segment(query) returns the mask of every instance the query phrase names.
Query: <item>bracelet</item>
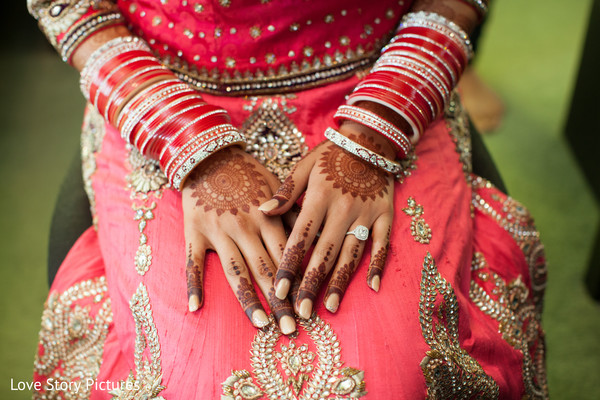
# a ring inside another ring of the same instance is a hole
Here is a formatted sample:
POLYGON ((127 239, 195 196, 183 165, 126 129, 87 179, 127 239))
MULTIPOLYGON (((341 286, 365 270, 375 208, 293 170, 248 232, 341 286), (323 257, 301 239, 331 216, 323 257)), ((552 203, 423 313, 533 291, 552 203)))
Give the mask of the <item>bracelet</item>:
POLYGON ((333 143, 352 154, 378 168, 386 171, 392 174, 396 177, 398 176, 402 169, 401 165, 398 163, 390 160, 376 153, 353 141, 332 128, 328 127, 325 131, 324 136, 333 143))
POLYGON ((487 13, 489 0, 464 0, 462 1, 466 3, 473 7, 478 14, 480 18, 480 21, 487 13))
POLYGON ((151 54, 151 50, 144 41, 137 37, 129 36, 125 37, 118 37, 107 42, 93 52, 90 56, 81 72, 80 85, 81 90, 88 101, 89 99, 89 93, 92 80, 96 77, 98 72, 107 60, 127 51, 137 50, 146 51, 151 54))
POLYGON ((444 34, 455 41, 460 46, 464 49, 469 60, 471 58, 473 50, 468 34, 461 28, 458 25, 437 13, 431 12, 420 11, 406 14, 402 19, 398 32, 401 32, 404 27, 417 26, 432 28, 444 34))
POLYGON ((360 107, 347 105, 345 106, 340 106, 333 117, 337 125, 340 125, 341 120, 348 120, 353 121, 370 128, 376 131, 394 143, 397 149, 399 149, 399 158, 405 158, 411 149, 411 145, 406 135, 398 128, 386 120, 374 113, 360 107))

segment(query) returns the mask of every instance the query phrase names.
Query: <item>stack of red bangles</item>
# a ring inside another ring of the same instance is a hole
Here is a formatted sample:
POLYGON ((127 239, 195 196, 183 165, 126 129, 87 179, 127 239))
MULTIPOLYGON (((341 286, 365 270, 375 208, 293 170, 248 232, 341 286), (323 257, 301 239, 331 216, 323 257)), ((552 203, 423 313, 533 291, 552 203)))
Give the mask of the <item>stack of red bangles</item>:
POLYGON ((369 74, 355 89, 347 101, 348 106, 360 101, 368 101, 380 104, 391 109, 406 120, 412 131, 406 135, 387 121, 376 121, 363 110, 357 107, 344 106, 339 109, 335 117, 338 124, 344 119, 356 121, 377 131, 388 138, 396 147, 400 158, 405 157, 410 145, 406 142, 416 143, 428 125, 442 113, 453 89, 471 56, 472 50, 468 36, 460 27, 438 14, 426 12, 408 13, 403 19, 396 35, 388 45, 382 50, 382 54, 369 74))
POLYGON ((204 159, 214 152, 229 145, 244 144, 244 138, 231 123, 226 111, 218 107, 205 103, 200 95, 186 84, 178 79, 154 57, 147 45, 137 37, 121 37, 108 42, 91 55, 81 73, 81 88, 83 93, 112 126, 117 128, 125 140, 137 147, 144 156, 159 161, 161 168, 174 188, 179 188, 189 172, 204 159))

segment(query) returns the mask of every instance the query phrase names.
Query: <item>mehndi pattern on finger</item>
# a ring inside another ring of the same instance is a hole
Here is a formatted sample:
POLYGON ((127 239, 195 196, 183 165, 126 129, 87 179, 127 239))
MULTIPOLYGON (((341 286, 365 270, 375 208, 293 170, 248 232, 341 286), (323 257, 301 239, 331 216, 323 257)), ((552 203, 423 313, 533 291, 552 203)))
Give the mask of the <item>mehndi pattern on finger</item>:
POLYGON ((326 295, 326 299, 332 294, 338 294, 341 300, 350 282, 352 275, 356 270, 360 261, 358 256, 359 250, 359 245, 354 245, 351 250, 352 254, 352 259, 350 262, 346 263, 340 268, 334 271, 334 273, 328 287, 326 295))
POLYGON ((303 231, 301 240, 284 252, 277 274, 277 281, 283 279, 287 279, 293 282, 303 261, 306 250, 306 241, 313 222, 311 219, 307 224, 303 231))
POLYGON ((193 295, 198 296, 199 302, 199 307, 203 306, 203 272, 204 274, 203 266, 198 263, 194 259, 192 252, 192 247, 190 243, 189 247, 188 260, 186 266, 186 271, 187 291, 188 299, 193 295))
POLYGON ((219 216, 226 212, 236 215, 241 211, 246 213, 250 213, 250 206, 259 206, 262 198, 267 198, 263 190, 267 185, 263 177, 255 168, 255 164, 245 160, 241 154, 231 155, 231 150, 225 148, 204 162, 201 169, 194 170, 189 178, 191 182, 192 197, 197 199, 196 206, 203 207, 205 212, 214 210, 219 216))
POLYGON ((270 288, 268 295, 268 301, 271 312, 274 317, 278 321, 284 316, 289 316, 294 318, 294 313, 292 308, 290 304, 285 300, 278 299, 275 295, 275 288, 270 288))
POLYGON ((254 312, 262 307, 259 299, 255 291, 252 283, 249 279, 242 277, 239 282, 236 293, 238 299, 244 311, 250 320, 253 321, 252 317, 254 312))
MULTIPOLYGON (((326 175, 326 180, 333 182, 333 187, 342 191, 342 194, 350 194, 353 198, 360 197, 364 203, 369 199, 374 200, 378 197, 383 198, 384 194, 388 194, 388 188, 391 184, 391 179, 386 172, 366 162, 335 145, 329 144, 323 153, 320 162, 321 174, 326 175)), ((364 134, 359 137, 352 135, 349 138, 365 147, 378 149, 378 145, 375 144, 372 139, 368 140, 364 134)))
POLYGON ((273 271, 272 265, 268 264, 262 257, 259 257, 259 268, 258 272, 260 276, 264 278, 268 278, 272 281, 275 275, 273 271))
POLYGON ((372 281, 375 276, 382 276, 385 265, 390 244, 389 240, 391 229, 391 227, 388 227, 387 235, 386 240, 386 245, 379 248, 379 249, 373 257, 370 262, 367 274, 367 283, 370 287, 372 281))

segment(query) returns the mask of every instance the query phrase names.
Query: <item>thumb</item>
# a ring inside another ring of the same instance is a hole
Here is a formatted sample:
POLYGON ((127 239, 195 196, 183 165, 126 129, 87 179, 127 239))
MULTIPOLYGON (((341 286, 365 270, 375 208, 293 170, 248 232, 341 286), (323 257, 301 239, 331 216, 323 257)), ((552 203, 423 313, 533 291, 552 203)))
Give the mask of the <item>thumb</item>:
POLYGON ((289 211, 304 191, 308 183, 309 178, 313 165, 311 153, 307 157, 298 162, 284 181, 274 194, 271 199, 262 204, 258 209, 268 216, 281 215, 289 211))

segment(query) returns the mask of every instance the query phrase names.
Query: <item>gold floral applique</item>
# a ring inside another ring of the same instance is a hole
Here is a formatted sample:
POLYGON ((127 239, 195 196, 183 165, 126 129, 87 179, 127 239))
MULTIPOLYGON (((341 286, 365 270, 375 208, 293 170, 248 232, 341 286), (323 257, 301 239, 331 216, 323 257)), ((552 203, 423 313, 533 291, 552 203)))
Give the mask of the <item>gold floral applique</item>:
POLYGON ((254 97, 250 98, 250 103, 243 108, 252 113, 244 123, 241 130, 247 139, 247 146, 246 151, 251 154, 263 164, 270 171, 279 177, 282 182, 289 174, 294 165, 305 155, 308 149, 305 143, 305 138, 288 116, 295 112, 296 108, 288 105, 288 99, 294 99, 293 95, 262 98, 254 97))
POLYGON ((482 253, 475 253, 473 257, 472 268, 474 275, 471 282, 470 297, 474 304, 483 312, 498 322, 498 330, 506 342, 523 354, 522 373, 527 398, 531 400, 548 398, 548 390, 546 378, 544 333, 541 324, 541 312, 538 312, 529 291, 520 276, 507 283, 497 274, 490 269, 482 253))
POLYGON ((45 387, 40 391, 34 391, 33 399, 63 398, 76 400, 89 398, 92 386, 87 383, 95 380, 99 372, 103 354, 104 345, 112 319, 111 301, 107 294, 106 279, 101 277, 81 282, 71 287, 61 294, 51 293, 46 303, 42 318, 42 327, 39 334, 39 340, 43 352, 35 356, 34 373, 47 377, 45 387), (68 387, 77 389, 66 393, 59 385, 52 385, 53 382, 72 383, 68 387))
POLYGON ((416 242, 424 244, 428 244, 432 236, 432 231, 428 224, 427 224, 422 216, 424 212, 422 205, 418 204, 413 197, 409 197, 407 201, 408 205, 407 207, 402 209, 405 214, 411 217, 411 234, 416 242))
POLYGON ((421 284, 421 299, 419 305, 419 316, 423 336, 430 349, 420 364, 426 381, 427 389, 427 398, 439 400, 452 399, 497 399, 499 395, 499 388, 497 384, 483 369, 480 364, 461 347, 458 334, 459 310, 457 298, 453 288, 440 274, 430 253, 427 253, 423 265, 421 284))
POLYGON ((309 320, 298 320, 299 326, 307 332, 313 344, 299 344, 294 338, 289 338, 287 344, 281 343, 282 335, 274 321, 256 335, 252 345, 251 358, 252 373, 246 370, 234 370, 229 378, 222 384, 223 392, 222 400, 248 400, 267 399, 271 400, 352 399, 361 397, 366 394, 363 372, 355 368, 343 367, 340 342, 332 328, 317 315, 313 314, 309 320), (308 348, 312 345, 316 347, 314 352, 308 348))
POLYGON ((161 352, 158 334, 154 320, 149 296, 145 284, 141 283, 130 301, 130 307, 135 323, 136 334, 134 355, 135 375, 132 370, 126 380, 118 382, 120 387, 110 392, 113 400, 129 400, 133 399, 164 400, 159 394, 166 388, 162 384, 161 352))
POLYGON ((84 186, 90 205, 90 209, 92 216, 94 228, 97 230, 98 219, 97 219, 95 193, 92 183, 92 177, 97 170, 96 159, 96 155, 101 149, 105 134, 105 120, 94 107, 88 104, 85 111, 81 134, 81 147, 82 171, 84 186))
POLYGON ((130 197, 132 201, 132 208, 134 212, 134 220, 138 222, 138 229, 140 233, 138 248, 134 259, 134 263, 137 273, 142 276, 148 272, 152 262, 152 251, 151 247, 148 243, 148 238, 145 230, 149 222, 155 218, 154 210, 157 206, 157 200, 161 199, 164 188, 168 186, 168 181, 166 177, 159 167, 158 162, 145 158, 137 149, 130 145, 127 145, 128 151, 128 161, 131 171, 126 177, 127 183, 127 189, 130 190, 130 197))

